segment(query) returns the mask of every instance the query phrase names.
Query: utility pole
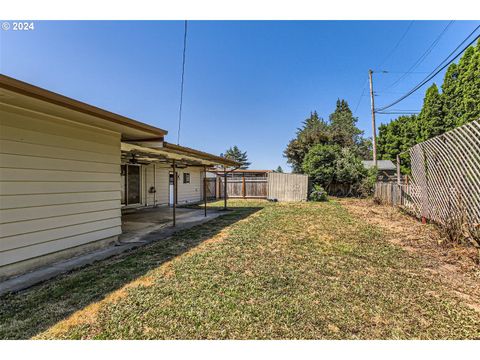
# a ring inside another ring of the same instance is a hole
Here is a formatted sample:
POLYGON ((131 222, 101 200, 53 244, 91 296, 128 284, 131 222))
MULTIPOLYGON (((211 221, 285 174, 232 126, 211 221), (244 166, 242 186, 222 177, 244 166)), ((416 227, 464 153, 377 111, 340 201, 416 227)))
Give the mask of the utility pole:
POLYGON ((377 163, 376 132, 375 110, 374 101, 373 81, 372 77, 373 71, 370 68, 369 73, 370 92, 371 102, 372 124, 372 128, 373 150, 373 159, 375 167, 377 167, 377 163))

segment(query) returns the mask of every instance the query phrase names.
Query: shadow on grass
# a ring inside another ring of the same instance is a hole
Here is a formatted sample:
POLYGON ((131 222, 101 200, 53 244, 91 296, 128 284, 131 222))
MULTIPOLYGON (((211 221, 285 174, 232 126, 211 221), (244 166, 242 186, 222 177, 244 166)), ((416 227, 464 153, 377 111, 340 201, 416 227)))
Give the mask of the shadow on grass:
POLYGON ((254 204, 248 207, 233 207, 231 211, 206 223, 188 229, 182 230, 170 237, 76 270, 17 293, 9 294, 0 297, 0 339, 24 339, 32 337, 42 332, 77 311, 104 298, 108 294, 135 280, 151 270, 199 245, 206 240, 213 237, 223 229, 263 208, 254 204))

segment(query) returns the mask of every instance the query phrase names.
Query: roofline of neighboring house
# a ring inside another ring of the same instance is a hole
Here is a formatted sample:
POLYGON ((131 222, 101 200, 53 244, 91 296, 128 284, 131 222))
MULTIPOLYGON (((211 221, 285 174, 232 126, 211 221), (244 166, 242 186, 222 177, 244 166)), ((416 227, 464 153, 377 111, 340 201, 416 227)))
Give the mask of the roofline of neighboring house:
MULTIPOLYGON (((378 160, 377 162, 377 166, 378 170, 396 170, 396 167, 394 162, 390 160, 378 160), (386 166, 382 166, 381 164, 389 164, 387 163, 391 163, 391 167, 390 165, 386 166)), ((375 167, 374 166, 374 161, 372 160, 362 160, 362 163, 367 169, 375 167)))
POLYGON ((165 141, 162 143, 162 147, 169 150, 173 152, 177 152, 180 154, 188 154, 194 157, 198 157, 215 162, 229 166, 238 167, 242 165, 235 161, 222 157, 201 151, 197 150, 191 148, 173 144, 172 144, 165 141))
POLYGON ((0 74, 0 88, 31 97, 40 100, 76 111, 124 126, 147 132, 160 138, 161 138, 169 132, 166 130, 152 126, 130 118, 105 110, 88 104, 36 86, 10 77, 2 74, 0 74))

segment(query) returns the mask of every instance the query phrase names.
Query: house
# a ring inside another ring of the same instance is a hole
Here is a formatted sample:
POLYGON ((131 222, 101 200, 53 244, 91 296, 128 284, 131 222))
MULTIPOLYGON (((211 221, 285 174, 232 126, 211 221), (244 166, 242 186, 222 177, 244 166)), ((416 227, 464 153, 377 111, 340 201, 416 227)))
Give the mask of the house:
MULTIPOLYGON (((396 165, 390 160, 377 160, 377 169, 378 171, 377 180, 385 182, 397 181, 397 172, 396 165)), ((373 160, 363 160, 362 163, 366 169, 372 169, 375 165, 373 160)))
POLYGON ((215 166, 230 168, 239 166, 237 162, 193 149, 168 143, 164 139, 168 131, 66 97, 0 74, 0 280, 82 253, 107 246, 116 241, 122 230, 122 210, 142 207, 163 206, 200 202, 203 198, 206 170, 215 166))

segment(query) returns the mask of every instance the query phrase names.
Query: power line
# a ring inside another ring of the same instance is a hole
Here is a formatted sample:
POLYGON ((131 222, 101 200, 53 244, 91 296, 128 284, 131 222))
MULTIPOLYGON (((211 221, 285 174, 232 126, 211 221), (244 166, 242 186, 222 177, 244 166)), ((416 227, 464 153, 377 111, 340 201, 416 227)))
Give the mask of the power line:
POLYGON ((451 59, 448 60, 480 27, 479 25, 440 63, 428 76, 408 92, 404 95, 388 105, 382 107, 377 109, 376 111, 379 112, 383 111, 395 105, 409 96, 415 92, 432 79, 439 73, 455 60, 470 46, 480 37, 480 35, 478 35, 463 48, 462 48, 460 52, 451 59))
POLYGON ((384 59, 378 67, 382 67, 383 65, 391 56, 396 50, 399 46, 408 33, 414 22, 413 20, 412 20, 394 47, 390 52, 384 59))
POLYGON ((418 72, 400 71, 392 71, 380 70, 376 70, 378 71, 374 71, 374 72, 382 74, 408 74, 424 74, 428 73, 428 71, 422 72, 418 72))
POLYGON ((455 21, 450 21, 427 49, 406 72, 386 88, 383 90, 387 90, 393 87, 409 75, 414 73, 413 71, 421 64, 436 46, 439 42, 440 40, 449 28, 453 23, 455 21))
POLYGON ((187 33, 187 20, 185 20, 184 27, 184 32, 183 53, 182 67, 181 86, 180 96, 179 115, 178 127, 177 138, 177 145, 181 144, 180 143, 180 132, 181 128, 182 112, 183 103, 184 81, 185 65, 186 55, 187 33))
POLYGON ((421 110, 392 110, 394 111, 389 111, 375 112, 378 114, 387 114, 392 115, 390 114, 403 115, 412 115, 420 113, 421 110))
POLYGON ((365 92, 365 86, 368 80, 366 80, 364 84, 363 89, 356 106, 354 112, 355 113, 356 113, 363 97, 365 92))
MULTIPOLYGON (((413 19, 409 24, 407 28, 398 41, 394 47, 390 52, 384 59, 379 66, 380 68, 386 61, 395 51, 406 36, 412 26, 414 22, 413 19)), ((357 104, 355 108, 354 113, 356 113, 363 97, 365 93, 367 82, 368 84, 368 79, 366 79, 364 83, 362 91, 360 96, 359 97, 357 104)))

